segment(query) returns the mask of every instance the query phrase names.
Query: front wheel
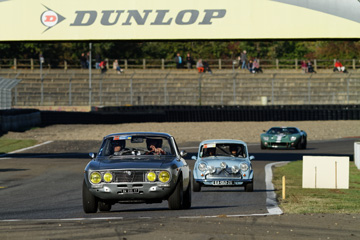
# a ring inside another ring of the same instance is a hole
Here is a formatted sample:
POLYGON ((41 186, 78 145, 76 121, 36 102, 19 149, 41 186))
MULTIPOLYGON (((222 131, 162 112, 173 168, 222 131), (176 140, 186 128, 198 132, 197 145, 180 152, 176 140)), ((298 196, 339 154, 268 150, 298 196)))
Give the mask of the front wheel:
POLYGON ((83 182, 82 195, 83 205, 83 209, 85 213, 96 213, 98 208, 98 201, 96 197, 92 195, 90 191, 89 191, 85 182, 85 179, 83 182))
POLYGON ((253 192, 253 182, 249 183, 248 182, 245 186, 245 191, 248 192, 253 192))
POLYGON ((196 192, 200 192, 201 190, 201 184, 200 183, 195 181, 194 177, 192 176, 193 187, 193 191, 196 192))
POLYGON ((261 140, 260 145, 261 149, 266 149, 266 148, 262 141, 261 140))
POLYGON ((307 145, 307 139, 305 138, 304 137, 304 141, 302 145, 302 149, 306 149, 307 145))
POLYGON ((185 209, 190 209, 191 207, 191 182, 190 180, 188 186, 186 190, 183 194, 183 199, 182 208, 185 209))
POLYGON ((104 212, 109 212, 111 209, 112 205, 109 203, 102 201, 98 201, 98 207, 99 211, 104 212))
POLYGON ((183 201, 183 195, 182 184, 182 180, 179 180, 173 193, 172 193, 168 199, 168 205, 169 209, 173 210, 177 210, 181 209, 183 201))

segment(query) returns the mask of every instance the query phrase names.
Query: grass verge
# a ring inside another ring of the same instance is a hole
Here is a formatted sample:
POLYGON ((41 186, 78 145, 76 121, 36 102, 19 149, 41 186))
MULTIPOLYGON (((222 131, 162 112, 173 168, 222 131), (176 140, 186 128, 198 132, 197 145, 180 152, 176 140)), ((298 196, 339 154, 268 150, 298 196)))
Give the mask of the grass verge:
POLYGON ((24 140, 12 139, 0 138, 0 154, 8 153, 16 150, 32 146, 38 143, 37 142, 36 140, 24 140))
POLYGON ((275 187, 280 208, 286 213, 347 213, 349 214, 360 213, 360 206, 359 202, 360 196, 360 172, 355 165, 354 162, 350 162, 349 177, 349 189, 302 189, 302 161, 295 161, 281 167, 274 167, 273 183, 275 187), (286 176, 286 198, 282 200, 282 176, 286 176))

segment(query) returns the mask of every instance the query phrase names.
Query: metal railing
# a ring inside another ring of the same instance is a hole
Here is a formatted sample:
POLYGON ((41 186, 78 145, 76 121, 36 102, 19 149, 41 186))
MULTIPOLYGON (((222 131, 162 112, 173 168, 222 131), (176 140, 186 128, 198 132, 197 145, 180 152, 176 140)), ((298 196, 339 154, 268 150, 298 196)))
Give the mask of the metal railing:
POLYGON ((12 94, 12 90, 21 80, 14 79, 10 79, 0 78, 0 109, 11 109, 12 105, 12 97, 11 92, 12 94))
MULTIPOLYGON (((124 69, 172 69, 177 67, 173 59, 147 59, 118 59, 119 65, 124 69)), ((302 59, 257 59, 263 69, 300 69, 302 59)), ((0 59, 0 68, 11 69, 40 69, 40 59, 15 59, 0 59)), ((81 67, 80 61, 69 60, 59 61, 45 59, 42 68, 69 69, 80 69, 81 67)), ((239 64, 237 60, 229 59, 203 59, 203 61, 207 61, 212 69, 227 69, 238 68, 239 64)), ((311 59, 315 70, 322 69, 332 69, 334 66, 335 59, 311 59)), ((360 68, 360 59, 339 59, 347 69, 355 69, 360 68)), ((107 68, 110 70, 115 59, 107 59, 107 68)), ((94 58, 92 59, 91 63, 94 69, 96 65, 94 58)), ((193 69, 196 65, 196 62, 193 63, 193 69)), ((184 68, 186 68, 186 64, 184 64, 184 68)))

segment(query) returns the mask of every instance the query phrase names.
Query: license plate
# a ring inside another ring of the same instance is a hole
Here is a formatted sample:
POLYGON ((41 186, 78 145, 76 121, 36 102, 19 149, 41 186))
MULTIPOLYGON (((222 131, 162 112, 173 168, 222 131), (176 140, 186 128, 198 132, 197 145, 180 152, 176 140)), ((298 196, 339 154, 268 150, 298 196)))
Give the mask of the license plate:
POLYGON ((126 194, 139 193, 139 189, 121 189, 119 192, 119 193, 126 194))
POLYGON ((214 185, 233 185, 233 181, 214 181, 214 185))

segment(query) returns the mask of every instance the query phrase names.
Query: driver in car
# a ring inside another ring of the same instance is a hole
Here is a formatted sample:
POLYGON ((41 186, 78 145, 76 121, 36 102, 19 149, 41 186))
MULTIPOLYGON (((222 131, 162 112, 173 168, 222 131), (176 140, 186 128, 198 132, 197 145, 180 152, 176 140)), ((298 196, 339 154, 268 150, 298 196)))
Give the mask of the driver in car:
POLYGON ((114 154, 115 156, 119 156, 123 154, 124 153, 125 145, 125 141, 123 140, 115 140, 117 141, 113 141, 114 150, 114 154))

